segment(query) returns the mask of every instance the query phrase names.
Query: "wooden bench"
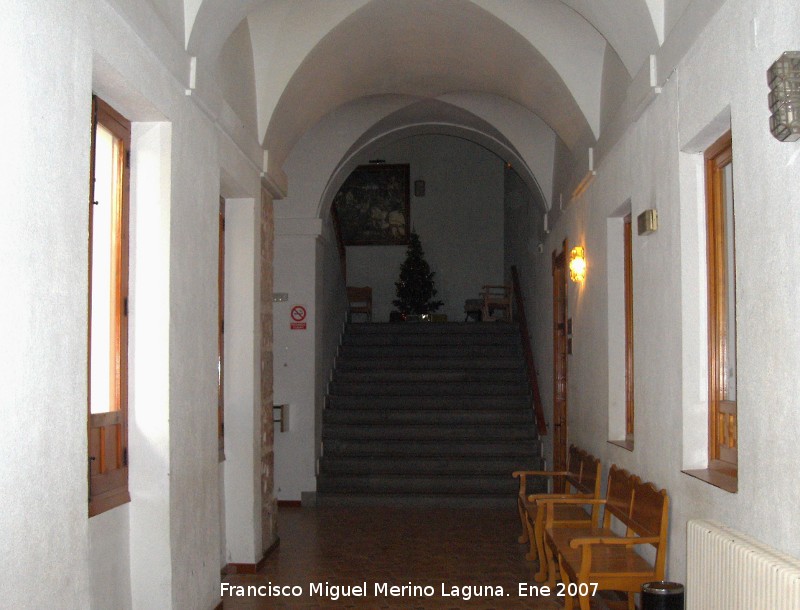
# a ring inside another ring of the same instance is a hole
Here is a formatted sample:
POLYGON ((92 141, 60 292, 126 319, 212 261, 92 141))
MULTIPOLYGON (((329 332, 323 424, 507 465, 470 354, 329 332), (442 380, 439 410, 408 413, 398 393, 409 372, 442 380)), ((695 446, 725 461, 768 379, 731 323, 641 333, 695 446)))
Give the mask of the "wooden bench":
POLYGON ((663 580, 665 571, 669 500, 665 490, 657 490, 652 483, 644 483, 637 477, 612 465, 609 475, 606 499, 555 499, 542 501, 546 508, 545 527, 546 550, 551 554, 548 584, 555 588, 556 574, 556 560, 566 594, 565 609, 573 609, 573 595, 578 598, 581 610, 589 610, 591 597, 596 590, 611 590, 627 592, 629 610, 635 610, 634 596, 646 582, 663 580), (604 507, 602 526, 583 529, 560 527, 555 519, 558 504, 580 504, 604 507), (650 545, 655 548, 655 560, 652 564, 635 551, 638 545, 650 545), (612 516, 617 522, 612 530, 612 516))
MULTIPOLYGON (((529 542, 530 548, 526 558, 532 561, 539 560, 539 569, 536 575, 537 580, 544 581, 548 573, 547 555, 544 551, 544 541, 543 537, 545 516, 545 509, 540 500, 563 498, 599 498, 601 478, 601 465, 598 459, 573 445, 569 447, 568 460, 568 469, 564 471, 515 471, 512 476, 520 479, 518 499, 518 509, 522 526, 522 533, 517 541, 521 543, 529 542), (553 479, 556 483, 559 479, 564 483, 560 487, 565 489, 565 493, 527 494, 527 477, 545 477, 553 479)), ((593 508, 588 512, 582 505, 558 505, 555 511, 554 522, 567 527, 583 527, 596 526, 598 522, 599 508, 593 508)))

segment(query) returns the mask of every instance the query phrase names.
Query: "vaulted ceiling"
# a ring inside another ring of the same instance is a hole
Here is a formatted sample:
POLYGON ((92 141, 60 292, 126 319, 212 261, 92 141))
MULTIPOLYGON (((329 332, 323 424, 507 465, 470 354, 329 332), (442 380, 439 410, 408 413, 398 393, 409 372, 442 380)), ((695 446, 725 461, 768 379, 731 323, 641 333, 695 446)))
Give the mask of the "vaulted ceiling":
MULTIPOLYGON (((249 46, 252 54, 243 65, 252 70, 253 120, 259 142, 267 150, 270 167, 280 168, 301 138, 326 115, 349 104, 394 96, 415 105, 424 100, 443 100, 458 94, 490 96, 522 108, 544 122, 573 155, 597 143, 634 82, 649 70, 650 58, 661 52, 674 29, 684 47, 693 40, 693 8, 719 4, 717 0, 175 0, 150 0, 177 36, 184 40, 187 52, 206 66, 219 66, 226 46, 238 36, 237 53, 249 46)), ((463 108, 457 104, 438 104, 430 120, 467 126, 463 108)), ((392 113, 399 122, 380 120, 386 130, 399 129, 410 113, 392 113)), ((220 71, 227 73, 238 70, 228 58, 220 71)), ((506 125, 504 136, 511 139, 506 125)))

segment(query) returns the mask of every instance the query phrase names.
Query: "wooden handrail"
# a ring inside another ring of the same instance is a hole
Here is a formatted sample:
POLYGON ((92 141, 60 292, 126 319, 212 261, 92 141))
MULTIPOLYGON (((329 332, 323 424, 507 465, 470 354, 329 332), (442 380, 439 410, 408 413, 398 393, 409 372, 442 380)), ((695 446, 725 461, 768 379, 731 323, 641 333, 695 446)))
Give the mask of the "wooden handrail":
POLYGON ((526 363, 530 388, 533 400, 533 407, 539 435, 544 437, 547 433, 547 429, 534 361, 524 304, 518 273, 516 266, 511 266, 511 271, 514 297, 517 313, 517 320, 519 325, 522 338, 523 348, 523 352, 526 363))

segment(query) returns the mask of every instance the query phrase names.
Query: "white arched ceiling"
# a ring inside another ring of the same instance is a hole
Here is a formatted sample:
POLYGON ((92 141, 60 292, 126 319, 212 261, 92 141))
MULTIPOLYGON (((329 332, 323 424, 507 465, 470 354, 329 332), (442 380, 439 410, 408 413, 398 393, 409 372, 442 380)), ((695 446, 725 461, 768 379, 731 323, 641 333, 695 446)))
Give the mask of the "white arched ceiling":
POLYGON ((259 140, 263 142, 273 112, 286 86, 312 49, 336 26, 356 10, 367 4, 370 0, 339 0, 321 3, 315 0, 276 0, 264 3, 247 17, 253 43, 256 74, 256 85, 259 103, 259 140))
MULTIPOLYGON (((602 130, 602 93, 609 88, 604 70, 609 55, 619 57, 629 76, 634 76, 658 48, 692 0, 539 0, 535 1, 480 0, 175 0, 166 0, 170 14, 183 10, 187 51, 213 67, 228 37, 245 18, 251 35, 256 83, 258 136, 268 152, 269 169, 278 170, 299 138, 319 119, 334 108, 363 96, 390 94, 433 97, 462 92, 494 94, 510 100, 541 117, 572 151, 594 145, 602 130)), ((629 81, 612 84, 614 89, 627 87, 629 81)), ((619 70, 611 77, 621 79, 619 70)))
POLYGON ((512 164, 525 181, 543 209, 548 209, 548 199, 540 186, 552 184, 553 154, 556 138, 555 134, 533 115, 520 109, 516 114, 509 104, 509 119, 499 126, 491 124, 465 107, 472 106, 480 111, 481 104, 490 101, 452 98, 448 101, 397 96, 375 96, 356 100, 339 107, 324 117, 305 133, 292 151, 284 166, 292 187, 286 199, 276 203, 276 216, 286 218, 326 217, 329 200, 352 169, 369 150, 382 146, 388 142, 419 134, 435 134, 456 136, 478 143, 512 164), (542 154, 525 157, 509 136, 521 141, 539 140, 542 154))
MULTIPOLYGON (((368 151, 383 147, 388 143, 416 135, 446 135, 469 140, 489 150, 516 168, 545 211, 548 204, 536 175, 542 175, 549 179, 548 173, 552 174, 552 153, 548 159, 534 159, 538 164, 535 169, 530 167, 527 161, 505 135, 493 125, 471 112, 451 102, 428 98, 411 103, 386 116, 365 131, 350 147, 336 167, 321 197, 318 213, 323 213, 340 186, 368 151)), ((551 139, 555 140, 555 135, 550 131, 551 139)))
POLYGON ((567 5, 580 14, 602 34, 617 53, 631 76, 635 75, 649 55, 656 52, 660 45, 658 31, 663 31, 663 10, 654 16, 662 25, 654 25, 651 7, 658 13, 657 1, 637 0, 561 0, 567 5))
POLYGON ((264 0, 184 0, 184 10, 186 21, 186 48, 190 54, 197 57, 213 66, 226 40, 248 14, 266 1, 264 0))
MULTIPOLYGON (((592 136, 592 129, 566 84, 547 59, 518 32, 474 3, 463 0, 404 0, 373 0, 347 18, 311 50, 286 87, 272 115, 265 142, 270 158, 279 167, 301 135, 331 109, 363 96, 392 93, 431 97, 453 92, 468 91, 491 93, 514 101, 542 117, 570 148, 592 136)), ((595 69, 602 70, 602 56, 595 69)))

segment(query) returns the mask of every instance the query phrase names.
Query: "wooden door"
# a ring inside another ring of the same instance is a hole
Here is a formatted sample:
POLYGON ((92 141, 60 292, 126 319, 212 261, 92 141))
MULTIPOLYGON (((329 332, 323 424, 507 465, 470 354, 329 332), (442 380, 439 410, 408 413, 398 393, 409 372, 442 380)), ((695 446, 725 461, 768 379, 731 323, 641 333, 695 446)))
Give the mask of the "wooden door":
MULTIPOLYGON (((566 269, 567 243, 565 239, 561 253, 553 252, 552 259, 553 289, 553 327, 554 363, 553 373, 554 391, 553 422, 553 470, 566 470, 567 463, 567 276, 566 269)), ((563 481, 557 481, 555 492, 563 492, 563 481)))

